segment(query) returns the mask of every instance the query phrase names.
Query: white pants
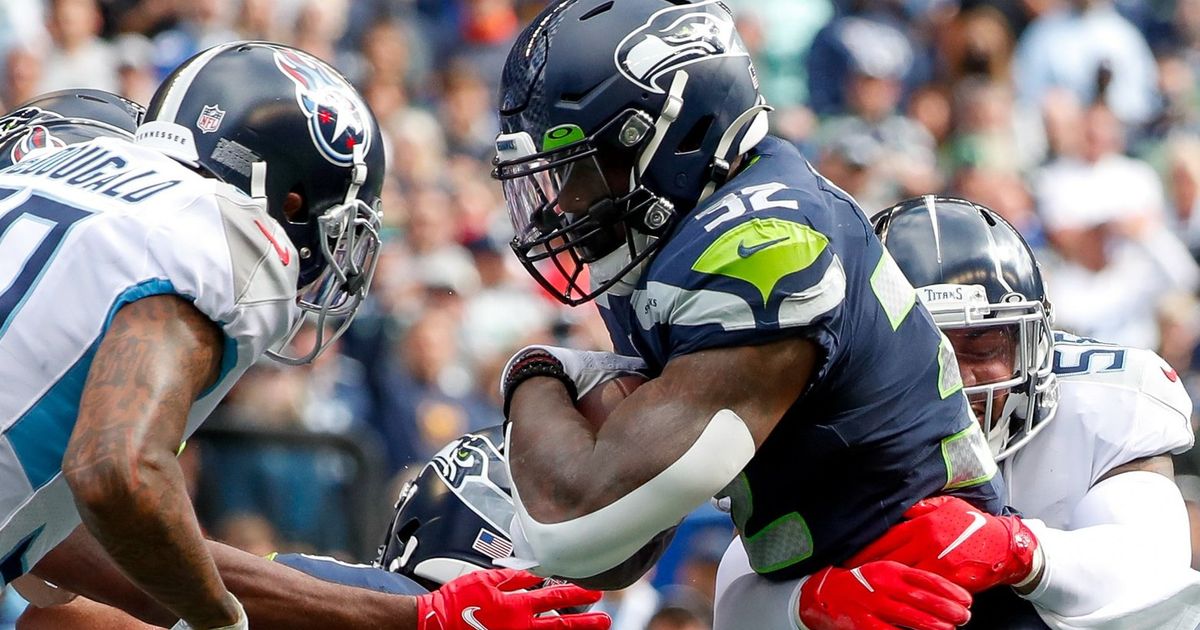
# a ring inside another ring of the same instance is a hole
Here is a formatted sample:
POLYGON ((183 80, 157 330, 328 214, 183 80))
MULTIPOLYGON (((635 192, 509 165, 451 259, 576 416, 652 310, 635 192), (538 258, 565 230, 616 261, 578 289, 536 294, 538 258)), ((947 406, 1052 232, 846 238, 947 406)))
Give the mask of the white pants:
POLYGON ((778 582, 765 579, 753 571, 740 537, 733 540, 723 557, 718 570, 715 595, 714 630, 798 630, 797 617, 800 579, 778 582))

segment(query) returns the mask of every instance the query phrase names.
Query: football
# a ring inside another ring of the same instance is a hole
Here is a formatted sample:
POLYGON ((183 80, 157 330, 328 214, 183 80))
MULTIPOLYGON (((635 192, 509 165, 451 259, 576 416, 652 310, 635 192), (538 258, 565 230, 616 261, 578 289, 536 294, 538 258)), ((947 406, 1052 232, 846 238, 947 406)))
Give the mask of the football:
POLYGON ((648 380, 644 377, 636 374, 626 374, 607 381, 595 387, 577 401, 576 408, 588 421, 594 430, 598 430, 605 422, 614 409, 627 397, 648 380))

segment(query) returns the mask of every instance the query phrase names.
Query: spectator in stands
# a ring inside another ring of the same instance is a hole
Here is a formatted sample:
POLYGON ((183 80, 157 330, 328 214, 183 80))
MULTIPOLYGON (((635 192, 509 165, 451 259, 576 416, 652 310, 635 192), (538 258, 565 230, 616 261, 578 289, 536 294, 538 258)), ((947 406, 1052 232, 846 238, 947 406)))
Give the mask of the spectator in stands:
POLYGON ((1168 205, 1170 209, 1167 220, 1173 232, 1182 239, 1194 258, 1200 261, 1200 138, 1188 135, 1181 135, 1170 140, 1167 146, 1167 165, 1168 205))
POLYGON ((1102 98, 1122 122, 1137 125, 1148 120, 1157 108, 1157 71, 1149 45, 1136 27, 1118 13, 1110 0, 1059 0, 1056 9, 1037 18, 1019 39, 1013 72, 1019 100, 1038 108, 1049 91, 1056 87, 1068 88, 1084 104, 1102 98), (1106 87, 1106 94, 1099 93, 1106 87))
POLYGON ((428 459, 439 446, 469 430, 495 424, 501 419, 493 415, 493 408, 474 394, 472 376, 459 359, 459 333, 457 320, 437 310, 428 310, 409 328, 384 373, 383 407, 374 419, 388 456, 391 474, 395 474, 408 465, 428 459))
MULTIPOLYGON (((46 36, 45 30, 44 0, 7 0, 0 4, 0 57, 17 46, 40 45, 46 36)), ((4 98, 4 93, 0 91, 0 99, 4 98)))
POLYGON ((833 20, 816 34, 807 57, 807 72, 809 107, 821 117, 845 113, 850 107, 848 76, 867 61, 870 75, 889 74, 900 82, 901 96, 916 87, 925 73, 926 62, 912 36, 912 28, 902 20, 898 4, 888 0, 853 0, 840 3, 849 6, 845 14, 833 20))
POLYGON ((81 87, 94 88, 112 92, 117 90, 116 76, 117 58, 112 45, 99 37, 103 24, 97 0, 53 0, 49 5, 49 20, 48 27, 53 43, 44 60, 38 91, 42 92, 81 87))
POLYGON ((117 61, 118 94, 144 105, 148 103, 158 85, 153 64, 153 44, 141 34, 126 34, 118 37, 114 43, 117 61))
POLYGON ((0 92, 0 100, 2 100, 6 110, 30 100, 41 92, 38 88, 41 78, 44 61, 42 56, 35 48, 22 45, 10 49, 5 57, 3 88, 0 92))
POLYGON ((1034 187, 1049 240, 1060 257, 1047 265, 1050 299, 1055 305, 1058 324, 1077 333, 1137 347, 1158 347, 1158 334, 1154 319, 1159 300, 1174 291, 1192 291, 1197 287, 1200 271, 1178 238, 1166 227, 1162 187, 1156 173, 1146 164, 1121 155, 1123 143, 1121 123, 1102 105, 1090 107, 1084 118, 1081 158, 1060 158, 1041 171, 1034 187))
POLYGON ((875 162, 874 176, 881 187, 880 194, 878 210, 897 199, 938 191, 941 186, 937 170, 933 138, 921 125, 897 112, 903 93, 903 79, 913 64, 913 52, 910 44, 901 32, 884 23, 856 18, 842 25, 842 38, 850 58, 850 74, 846 90, 847 114, 826 120, 819 135, 823 144, 852 136, 869 136, 878 143, 882 153, 875 162))

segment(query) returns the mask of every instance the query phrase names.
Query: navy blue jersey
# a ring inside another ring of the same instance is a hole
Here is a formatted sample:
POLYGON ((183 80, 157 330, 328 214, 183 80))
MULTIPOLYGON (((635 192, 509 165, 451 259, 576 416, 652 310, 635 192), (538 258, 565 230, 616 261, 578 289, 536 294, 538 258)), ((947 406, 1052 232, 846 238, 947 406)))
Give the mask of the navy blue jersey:
POLYGON ((810 339, 822 352, 810 383, 739 477, 725 491, 755 571, 773 578, 795 578, 843 561, 899 521, 904 511, 921 498, 949 491, 995 514, 1001 510, 999 479, 989 448, 969 409, 953 352, 923 307, 917 306, 915 292, 877 240, 865 215, 849 196, 818 175, 790 144, 768 137, 752 153, 750 165, 683 219, 629 291, 608 293, 600 297, 601 310, 618 352, 640 355, 656 374, 674 357, 714 348, 763 344, 790 338, 810 339))

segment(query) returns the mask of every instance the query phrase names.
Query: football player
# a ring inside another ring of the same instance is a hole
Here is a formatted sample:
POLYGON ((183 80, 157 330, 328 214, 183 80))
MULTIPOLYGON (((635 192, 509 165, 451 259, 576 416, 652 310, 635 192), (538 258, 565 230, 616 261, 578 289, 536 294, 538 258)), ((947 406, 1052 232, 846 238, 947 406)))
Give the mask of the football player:
MULTIPOLYGON (((397 597, 326 583, 201 538, 173 454, 249 364, 265 353, 292 364, 314 359, 350 321, 368 286, 377 251, 383 150, 375 119, 352 87, 329 66, 299 50, 262 42, 236 42, 204 51, 178 68, 157 92, 131 144, 121 123, 84 125, 97 139, 59 147, 27 122, 44 121, 32 108, 8 124, 34 146, 0 173, 0 274, 0 343, 6 356, 1 479, 0 581, 10 583, 29 571, 68 590, 119 605, 157 623, 179 621, 178 628, 246 628, 245 601, 259 627, 400 627, 421 630, 469 628, 466 614, 532 629, 535 613, 554 607, 543 597, 511 593, 539 580, 515 571, 472 575, 422 597, 397 597), (296 355, 277 354, 306 317, 341 324, 296 355)), ((560 627, 599 628, 565 620, 560 627)))
MULTIPOLYGON (((439 451, 415 479, 405 484, 395 508, 395 514, 375 561, 369 565, 344 563, 333 559, 299 554, 271 555, 275 563, 292 568, 325 581, 378 592, 417 596, 425 595, 470 574, 495 575, 493 560, 507 556, 513 548, 506 531, 513 513, 507 469, 502 452, 502 433, 499 426, 462 436, 439 451)), ((113 630, 140 630, 150 627, 107 606, 81 599, 70 604, 48 608, 29 607, 17 624, 20 629, 103 627, 113 630)), ((541 600, 542 610, 554 605, 563 616, 535 620, 531 628, 607 628, 607 617, 601 613, 586 613, 589 604, 599 595, 571 586, 544 584, 532 593, 541 600)), ((522 578, 524 586, 536 586, 541 580, 522 578)), ((513 627, 512 621, 506 621, 499 627, 513 627)))
MULTIPOLYGON (((791 144, 766 135, 766 110, 750 57, 723 2, 654 0, 571 0, 551 3, 517 39, 503 72, 495 168, 516 232, 514 253, 544 288, 568 305, 596 300, 621 358, 537 346, 516 353, 502 376, 516 511, 512 532, 519 562, 539 574, 612 588, 628 584, 643 571, 656 543, 691 510, 718 493, 727 498, 754 571, 774 581, 794 581, 826 565, 843 562, 883 533, 919 500, 942 492, 961 496, 983 511, 998 513, 1003 503, 985 437, 971 415, 951 350, 852 199, 815 172, 791 144), (624 361, 654 377, 619 404, 597 430, 574 409, 575 401, 624 361)), ((865 578, 875 590, 860 599, 899 598, 912 604, 897 623, 936 617, 950 625, 966 621, 967 593, 940 577, 889 562, 833 572, 826 582, 849 586, 865 578)), ((737 627, 762 627, 750 619, 737 627)))
MULTIPOLYGON (((239 42, 210 49, 181 66, 155 95, 134 143, 110 136, 26 156, 0 174, 0 220, 3 224, 5 289, 0 301, 6 394, 2 403, 5 472, 0 533, 0 581, 12 582, 68 536, 80 521, 135 584, 194 627, 245 627, 245 613, 218 576, 183 491, 174 453, 250 364, 289 335, 305 310, 321 318, 352 315, 371 275, 377 242, 378 198, 384 165, 376 124, 357 93, 329 67, 297 50, 239 42)), ((319 344, 293 361, 311 359, 325 344, 319 344)))
MULTIPOLYGON (((1007 483, 1006 501, 1028 518, 1026 546, 1038 557, 1037 569, 1018 589, 994 589, 978 596, 970 628, 1179 628, 1193 630, 1200 621, 1200 575, 1189 569, 1188 521, 1180 493, 1173 483, 1171 457, 1194 444, 1189 422, 1192 406, 1174 370, 1152 351, 1107 344, 1051 330, 1051 309, 1034 254, 1013 227, 990 210, 966 200, 928 196, 903 202, 875 217, 875 230, 953 345, 970 400, 1007 483)), ((892 560, 941 574, 975 593, 994 584, 981 568, 1007 552, 1011 525, 949 497, 920 502, 900 524, 847 563, 892 560)), ((722 574, 718 586, 727 605, 716 614, 730 620, 764 607, 797 614, 814 630, 842 627, 830 620, 805 619, 804 599, 747 578, 747 570, 722 574)), ((727 556, 733 565, 745 553, 734 547, 727 556)), ((796 627, 779 623, 763 630, 796 627)))

